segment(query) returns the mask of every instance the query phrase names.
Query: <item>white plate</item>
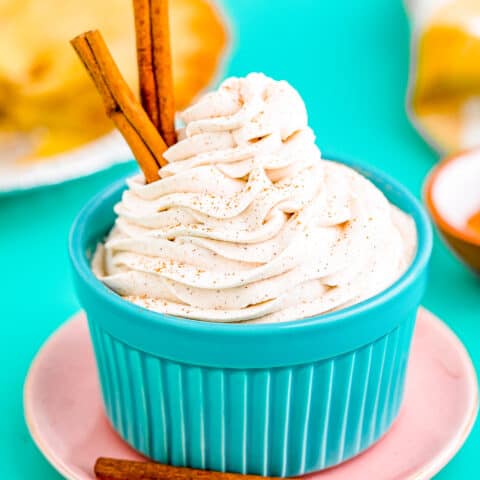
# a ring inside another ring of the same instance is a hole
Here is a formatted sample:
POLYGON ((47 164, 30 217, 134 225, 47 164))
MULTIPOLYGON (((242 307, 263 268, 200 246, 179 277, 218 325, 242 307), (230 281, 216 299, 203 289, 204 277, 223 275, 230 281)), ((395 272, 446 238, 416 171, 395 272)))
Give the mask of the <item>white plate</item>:
POLYGON ((83 146, 51 157, 40 162, 21 165, 12 161, 6 160, 0 161, 0 195, 16 193, 44 186, 57 184, 106 169, 114 165, 132 160, 133 156, 128 146, 121 136, 117 131, 113 132, 83 146))

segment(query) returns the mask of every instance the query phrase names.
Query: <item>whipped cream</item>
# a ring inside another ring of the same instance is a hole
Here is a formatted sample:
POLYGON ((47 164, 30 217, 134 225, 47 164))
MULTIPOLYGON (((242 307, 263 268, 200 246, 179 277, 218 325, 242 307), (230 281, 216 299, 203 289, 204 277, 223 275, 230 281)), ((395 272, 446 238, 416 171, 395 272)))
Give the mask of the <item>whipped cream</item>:
POLYGON ((215 91, 206 95, 179 116, 185 126, 178 131, 179 141, 164 153, 169 164, 160 170, 160 180, 146 185, 141 175, 128 180, 128 188, 115 208, 118 218, 105 243, 98 246, 92 265, 95 274, 110 288, 131 302, 161 313, 213 322, 278 322, 303 318, 345 307, 372 296, 390 286, 410 264, 416 248, 416 233, 413 220, 391 204, 372 183, 348 167, 322 159, 312 131, 308 126, 306 109, 300 95, 286 81, 276 81, 254 72, 245 78, 229 78, 215 91))

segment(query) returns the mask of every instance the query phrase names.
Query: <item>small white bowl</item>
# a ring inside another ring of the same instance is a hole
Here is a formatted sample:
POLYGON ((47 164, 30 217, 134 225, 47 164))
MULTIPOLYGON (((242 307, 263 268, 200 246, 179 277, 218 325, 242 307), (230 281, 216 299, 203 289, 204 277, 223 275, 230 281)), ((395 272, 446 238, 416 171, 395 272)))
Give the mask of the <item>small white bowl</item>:
POLYGON ((480 231, 468 225, 470 219, 480 211, 480 149, 474 149, 451 156, 444 160, 431 171, 427 178, 424 189, 424 196, 427 207, 436 225, 447 243, 460 258, 465 263, 476 272, 480 274, 480 231))

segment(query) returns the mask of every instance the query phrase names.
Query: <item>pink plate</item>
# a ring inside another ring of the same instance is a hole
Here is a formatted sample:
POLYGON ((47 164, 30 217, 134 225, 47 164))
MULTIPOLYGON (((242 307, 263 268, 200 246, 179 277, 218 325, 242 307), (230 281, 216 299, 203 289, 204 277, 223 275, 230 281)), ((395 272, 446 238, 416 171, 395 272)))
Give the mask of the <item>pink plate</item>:
MULTIPOLYGON (((326 471, 306 476, 304 480, 347 480, 364 478, 417 480, 430 478, 448 462, 463 444, 474 423, 478 407, 477 382, 475 372, 469 356, 459 340, 444 323, 423 309, 419 313, 413 344, 406 388, 406 397, 400 416, 389 433, 376 445, 351 461, 326 471)), ((94 480, 92 467, 97 457, 105 456, 129 459, 143 458, 122 441, 111 428, 103 412, 93 355, 84 314, 78 314, 52 335, 35 358, 26 381, 24 395, 25 416, 31 434, 38 447, 55 468, 69 480, 94 480)))

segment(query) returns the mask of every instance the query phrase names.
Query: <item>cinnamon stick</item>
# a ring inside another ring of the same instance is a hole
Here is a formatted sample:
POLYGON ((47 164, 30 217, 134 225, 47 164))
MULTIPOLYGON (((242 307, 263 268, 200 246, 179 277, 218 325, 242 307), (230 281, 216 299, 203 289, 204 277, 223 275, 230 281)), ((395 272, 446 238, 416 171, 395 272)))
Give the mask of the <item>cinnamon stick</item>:
POLYGON ((139 86, 141 102, 150 119, 160 132, 160 118, 156 82, 154 73, 151 23, 150 6, 150 0, 133 0, 136 40, 139 86))
POLYGON ((158 171, 160 167, 166 164, 163 154, 167 147, 161 136, 137 100, 121 74, 106 45, 99 31, 90 31, 74 38, 71 42, 95 84, 103 100, 107 114, 113 121, 129 145, 146 178, 147 183, 157 180, 159 176, 158 171))
POLYGON ((96 462, 94 469, 95 474, 98 480, 273 480, 273 477, 264 477, 253 475, 245 475, 234 473, 223 473, 219 472, 186 468, 170 466, 151 462, 142 462, 105 458, 100 457, 96 462))
POLYGON ((176 135, 174 123, 175 110, 169 22, 168 0, 133 0, 134 8, 138 68, 139 72, 140 94, 142 103, 150 118, 164 139, 169 147, 176 142, 176 135))
POLYGON ((153 47, 154 70, 157 87, 157 93, 160 115, 160 131, 164 137, 168 147, 177 142, 174 123, 175 109, 172 65, 170 41, 169 15, 168 0, 150 0, 151 4, 151 18, 153 47))

